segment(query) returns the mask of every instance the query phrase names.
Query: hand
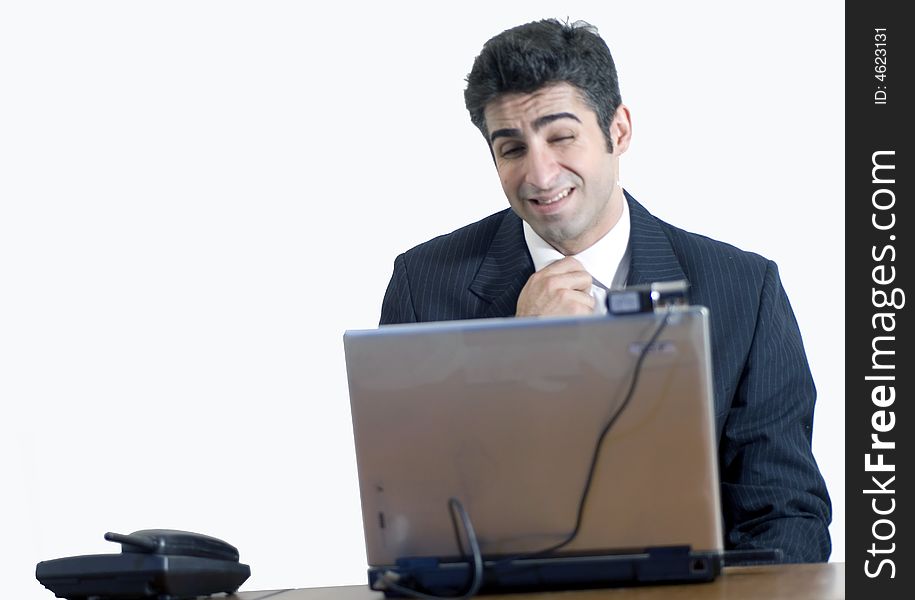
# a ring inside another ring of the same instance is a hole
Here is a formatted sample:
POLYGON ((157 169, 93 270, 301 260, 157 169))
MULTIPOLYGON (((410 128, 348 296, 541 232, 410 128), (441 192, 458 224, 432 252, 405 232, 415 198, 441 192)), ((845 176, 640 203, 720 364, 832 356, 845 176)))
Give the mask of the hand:
POLYGON ((595 301, 590 292, 592 285, 592 277, 575 258, 566 257, 533 274, 522 289, 517 303, 516 316, 537 316, 586 315, 594 312, 595 301))

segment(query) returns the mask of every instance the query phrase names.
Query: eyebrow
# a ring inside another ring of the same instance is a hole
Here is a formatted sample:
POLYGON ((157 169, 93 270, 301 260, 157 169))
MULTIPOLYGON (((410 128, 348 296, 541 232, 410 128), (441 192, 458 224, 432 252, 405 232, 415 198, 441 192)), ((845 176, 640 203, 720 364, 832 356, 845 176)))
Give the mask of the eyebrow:
MULTIPOLYGON (((562 112, 543 116, 538 118, 532 123, 532 127, 535 132, 548 124, 557 120, 568 118, 580 123, 582 122, 576 115, 566 112, 562 112)), ((490 144, 500 137, 521 137, 521 130, 516 128, 505 128, 494 131, 490 136, 490 144)))

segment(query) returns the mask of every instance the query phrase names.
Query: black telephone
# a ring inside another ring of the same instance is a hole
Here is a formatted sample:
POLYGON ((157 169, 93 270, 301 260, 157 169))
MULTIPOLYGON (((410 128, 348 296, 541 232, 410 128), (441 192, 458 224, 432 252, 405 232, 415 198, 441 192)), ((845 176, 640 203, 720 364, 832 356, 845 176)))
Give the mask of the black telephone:
POLYGON ((223 592, 232 593, 250 576, 250 566, 239 563, 238 549, 223 541, 206 535, 184 531, 161 529, 148 529, 125 535, 109 532, 104 535, 106 540, 121 543, 121 553, 77 556, 39 562, 36 568, 36 579, 58 597, 70 600, 155 598, 159 600, 176 600, 223 592))

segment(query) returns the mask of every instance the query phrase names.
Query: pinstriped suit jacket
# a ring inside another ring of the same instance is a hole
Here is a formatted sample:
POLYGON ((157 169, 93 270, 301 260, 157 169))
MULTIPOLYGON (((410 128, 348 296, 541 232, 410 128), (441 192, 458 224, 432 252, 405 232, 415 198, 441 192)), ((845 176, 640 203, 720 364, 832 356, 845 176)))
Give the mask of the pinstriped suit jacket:
MULTIPOLYGON (((725 542, 727 549, 781 548, 786 562, 814 562, 827 560, 831 549, 828 528, 832 511, 825 484, 811 452, 812 419, 816 394, 797 323, 773 262, 709 238, 683 231, 655 218, 627 193, 631 216, 629 285, 685 279, 690 282, 690 302, 710 308, 710 332, 725 542)), ((514 316, 519 293, 534 269, 523 235, 521 219, 509 209, 420 245, 397 257, 382 307, 381 324, 514 316)))

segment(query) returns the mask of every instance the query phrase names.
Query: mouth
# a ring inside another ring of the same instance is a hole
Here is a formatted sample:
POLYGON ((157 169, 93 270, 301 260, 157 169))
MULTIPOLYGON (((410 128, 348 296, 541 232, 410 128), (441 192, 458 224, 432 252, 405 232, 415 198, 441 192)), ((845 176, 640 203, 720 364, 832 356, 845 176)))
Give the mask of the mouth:
POLYGON ((528 198, 527 200, 541 211, 550 212, 558 210, 560 206, 564 205, 573 194, 576 188, 570 187, 561 190, 554 194, 528 198))

